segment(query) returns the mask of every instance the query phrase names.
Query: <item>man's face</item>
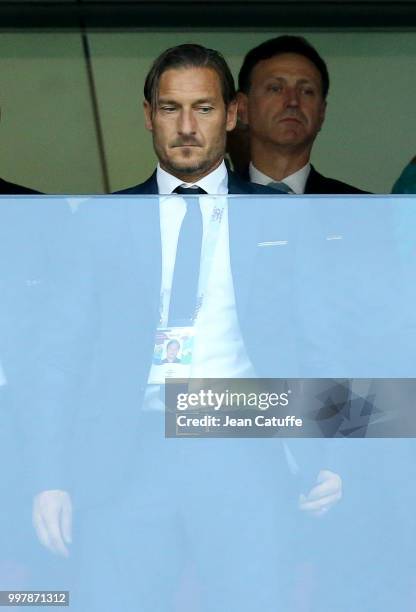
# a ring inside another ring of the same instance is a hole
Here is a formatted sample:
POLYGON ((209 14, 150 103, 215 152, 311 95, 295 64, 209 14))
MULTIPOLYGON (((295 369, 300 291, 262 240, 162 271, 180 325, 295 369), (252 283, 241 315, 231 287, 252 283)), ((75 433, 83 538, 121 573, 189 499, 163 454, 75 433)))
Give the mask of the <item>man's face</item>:
POLYGON ((206 175, 218 166, 224 157, 226 138, 226 132, 235 128, 236 118, 236 102, 231 103, 227 109, 223 99, 219 75, 212 68, 181 68, 166 70, 160 78, 158 96, 154 109, 146 100, 144 106, 146 127, 152 132, 154 148, 162 168, 186 182, 193 182, 206 175))
POLYGON ((323 98, 321 75, 313 63, 301 55, 287 53, 259 62, 251 73, 251 85, 248 95, 239 94, 239 111, 242 121, 249 125, 251 139, 260 143, 295 149, 311 147, 321 127, 325 117, 326 102, 323 98))
POLYGON ((175 342, 173 342, 167 346, 166 357, 167 361, 170 362, 174 362, 177 357, 179 350, 179 344, 175 342))

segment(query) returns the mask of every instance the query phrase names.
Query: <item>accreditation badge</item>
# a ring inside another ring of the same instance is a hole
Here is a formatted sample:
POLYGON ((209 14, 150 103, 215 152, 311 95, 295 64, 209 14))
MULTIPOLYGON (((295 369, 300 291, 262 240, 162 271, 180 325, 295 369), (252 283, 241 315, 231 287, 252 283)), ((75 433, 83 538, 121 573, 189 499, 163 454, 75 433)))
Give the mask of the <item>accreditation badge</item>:
POLYGON ((166 378, 189 378, 192 361, 194 345, 195 328, 191 326, 186 327, 158 327, 156 334, 152 364, 148 381, 148 384, 164 385, 166 378))

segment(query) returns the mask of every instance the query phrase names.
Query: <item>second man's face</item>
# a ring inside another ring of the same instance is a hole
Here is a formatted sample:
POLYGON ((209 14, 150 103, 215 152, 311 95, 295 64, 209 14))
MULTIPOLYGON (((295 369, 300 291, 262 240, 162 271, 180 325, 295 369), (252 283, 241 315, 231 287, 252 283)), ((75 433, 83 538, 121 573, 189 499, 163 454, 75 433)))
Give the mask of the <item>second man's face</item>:
POLYGON ((243 122, 249 125, 251 139, 263 145, 294 148, 311 147, 314 140, 322 125, 325 115, 326 104, 323 98, 321 76, 314 64, 301 55, 287 53, 259 62, 252 71, 249 95, 239 94, 239 111, 243 122))
POLYGON ((236 103, 232 103, 226 108, 223 98, 219 76, 212 68, 181 68, 166 70, 162 75, 159 82, 158 98, 153 109, 148 102, 144 103, 146 126, 152 133, 154 148, 162 168, 186 182, 194 182, 216 168, 222 160, 225 152, 226 132, 234 128, 236 121, 236 103))

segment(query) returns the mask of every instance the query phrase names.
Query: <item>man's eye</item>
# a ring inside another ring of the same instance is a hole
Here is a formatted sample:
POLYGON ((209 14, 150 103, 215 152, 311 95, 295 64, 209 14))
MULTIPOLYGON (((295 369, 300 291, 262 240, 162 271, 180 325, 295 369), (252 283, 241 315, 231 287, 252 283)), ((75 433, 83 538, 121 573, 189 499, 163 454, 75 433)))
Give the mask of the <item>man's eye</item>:
POLYGON ((169 105, 165 105, 161 107, 161 111, 168 113, 175 111, 177 109, 173 106, 169 105))
POLYGON ((213 110, 213 107, 209 106, 200 106, 198 109, 200 113, 205 114, 207 114, 213 110))
POLYGON ((315 94, 315 90, 313 88, 305 87, 307 88, 302 88, 301 93, 308 96, 314 96, 315 94))
POLYGON ((274 92, 281 92, 283 88, 282 89, 282 85, 278 84, 269 84, 267 87, 267 91, 274 92))

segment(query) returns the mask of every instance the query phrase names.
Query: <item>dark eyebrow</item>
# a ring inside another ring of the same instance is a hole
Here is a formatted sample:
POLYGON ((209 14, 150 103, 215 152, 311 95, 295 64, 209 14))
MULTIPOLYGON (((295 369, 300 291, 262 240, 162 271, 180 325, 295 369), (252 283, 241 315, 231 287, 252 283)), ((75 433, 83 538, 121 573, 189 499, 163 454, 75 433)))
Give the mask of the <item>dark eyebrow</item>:
MULTIPOLYGON (((271 76, 267 78, 266 82, 271 81, 282 81, 286 82, 287 78, 283 76, 281 76, 271 75, 271 76)), ((314 80, 309 78, 301 78, 296 81, 297 83, 302 84, 308 83, 313 84, 315 84, 314 80)))
POLYGON ((194 105, 203 104, 214 104, 215 100, 212 98, 202 98, 198 100, 197 100, 193 103, 194 105))
MULTIPOLYGON (((172 106, 176 108, 180 107, 183 105, 176 100, 167 98, 159 98, 157 101, 157 107, 159 108, 164 105, 172 106)), ((206 104, 213 106, 215 105, 215 98, 202 98, 195 100, 192 104, 193 107, 206 104)))
POLYGON ((173 105, 178 105, 178 102, 174 100, 171 100, 167 98, 159 98, 157 101, 158 105, 164 104, 173 105))

